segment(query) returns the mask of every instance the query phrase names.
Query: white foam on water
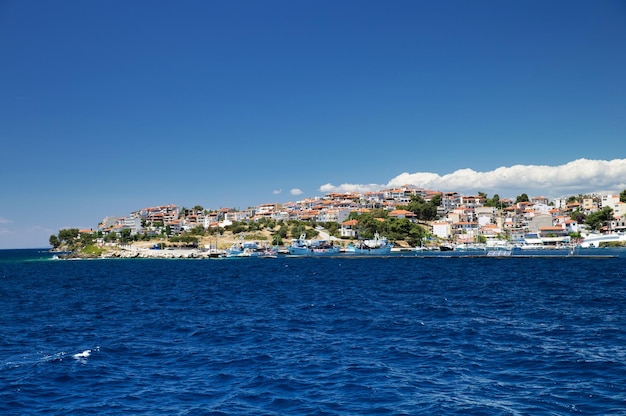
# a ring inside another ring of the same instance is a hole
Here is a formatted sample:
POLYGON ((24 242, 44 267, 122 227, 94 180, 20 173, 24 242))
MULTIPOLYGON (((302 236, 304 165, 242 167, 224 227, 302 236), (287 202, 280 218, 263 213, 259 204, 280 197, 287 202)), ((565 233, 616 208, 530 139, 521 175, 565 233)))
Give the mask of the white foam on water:
POLYGON ((74 353, 73 358, 77 359, 81 359, 86 358, 90 356, 92 351, 91 349, 87 349, 80 353, 75 354, 74 353))

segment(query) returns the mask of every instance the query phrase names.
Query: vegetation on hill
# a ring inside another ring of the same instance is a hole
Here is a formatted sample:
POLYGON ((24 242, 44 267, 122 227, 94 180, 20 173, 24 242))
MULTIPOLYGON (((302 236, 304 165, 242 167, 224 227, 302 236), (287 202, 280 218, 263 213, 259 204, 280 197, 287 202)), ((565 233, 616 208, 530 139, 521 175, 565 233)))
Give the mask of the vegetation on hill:
MULTIPOLYGON (((97 255, 94 250, 96 240, 106 243, 129 244, 137 242, 151 242, 160 248, 171 247, 185 247, 196 248, 212 238, 233 242, 241 239, 267 242, 270 245, 284 245, 286 240, 299 237, 304 234, 307 239, 318 238, 320 228, 333 237, 340 238, 340 225, 334 222, 300 221, 295 220, 281 221, 262 219, 258 221, 234 222, 229 226, 205 229, 199 226, 175 235, 166 227, 159 233, 150 233, 132 234, 128 228, 118 233, 105 233, 98 231, 89 233, 81 232, 77 229, 61 229, 57 235, 50 236, 49 242, 54 250, 87 253, 85 249, 97 255)), ((389 218, 386 210, 373 210, 373 212, 350 216, 359 220, 359 238, 372 238, 376 232, 386 236, 391 240, 403 240, 412 245, 418 245, 428 234, 424 228, 404 218, 389 218)))
MULTIPOLYGON (((335 222, 320 223, 314 219, 306 221, 292 220, 285 221, 264 218, 254 221, 240 221, 224 227, 212 227, 206 230, 202 225, 179 233, 174 233, 170 225, 165 225, 161 222, 151 223, 142 220, 143 233, 133 234, 129 228, 124 228, 118 232, 81 232, 75 228, 60 230, 58 234, 50 236, 49 242, 53 249, 61 251, 83 252, 87 255, 98 255, 98 247, 101 243, 130 244, 137 242, 151 242, 162 249, 168 246, 187 247, 199 247, 212 238, 224 240, 252 239, 258 241, 265 241, 271 245, 283 245, 286 239, 299 237, 304 234, 307 239, 313 239, 319 235, 318 228, 322 228, 331 236, 348 240, 351 238, 340 236, 341 225, 335 222)), ((354 227, 356 238, 371 239, 377 233, 397 243, 404 242, 411 246, 422 246, 425 240, 431 237, 428 230, 431 223, 439 217, 442 197, 440 193, 427 201, 422 196, 414 195, 406 206, 396 206, 396 210, 406 210, 415 215, 412 219, 390 216, 389 210, 377 208, 362 212, 352 212, 347 219, 356 220, 354 227)), ((591 230, 599 230, 609 221, 613 219, 613 208, 607 206, 601 210, 587 214, 577 208, 567 214, 575 221, 591 230)), ((486 193, 479 192, 478 196, 484 206, 499 208, 506 206, 497 194, 490 198, 486 193)), ((181 208, 181 217, 211 212, 198 205, 191 209, 181 208)), ((568 197, 568 203, 582 203, 587 196, 580 195, 568 197)), ((528 202, 530 197, 524 193, 515 198, 515 203, 528 202)), ((620 202, 626 202, 626 189, 619 194, 620 202)))

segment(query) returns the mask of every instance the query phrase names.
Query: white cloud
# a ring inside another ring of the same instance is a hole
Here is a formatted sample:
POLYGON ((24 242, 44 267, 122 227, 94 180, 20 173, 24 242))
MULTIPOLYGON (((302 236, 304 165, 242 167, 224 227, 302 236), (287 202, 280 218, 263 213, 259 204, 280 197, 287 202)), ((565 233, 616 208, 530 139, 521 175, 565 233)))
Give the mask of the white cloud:
POLYGON ((283 189, 278 189, 280 190, 274 190, 271 192, 275 195, 281 194, 282 190, 283 189))
POLYGON ((403 173, 393 178, 386 184, 342 184, 337 186, 330 184, 321 185, 320 191, 325 193, 334 192, 364 192, 395 187, 408 184, 431 190, 454 191, 465 193, 475 193, 479 191, 509 197, 524 193, 531 195, 556 196, 605 191, 612 192, 620 192, 626 188, 626 159, 617 159, 609 161, 599 160, 579 159, 563 165, 554 166, 540 165, 516 165, 508 167, 500 167, 492 171, 478 172, 468 168, 457 170, 451 173, 442 175, 427 172, 403 173))
POLYGON ((12 221, 7 219, 3 217, 0 217, 0 224, 7 224, 12 223, 12 221))
POLYGON ((319 187, 320 191, 324 193, 329 193, 336 192, 340 193, 349 192, 364 192, 375 191, 387 188, 387 185, 379 184, 342 184, 338 186, 328 183, 319 187))
POLYGON ((296 188, 290 190, 290 194, 295 196, 300 195, 303 193, 300 189, 296 188))

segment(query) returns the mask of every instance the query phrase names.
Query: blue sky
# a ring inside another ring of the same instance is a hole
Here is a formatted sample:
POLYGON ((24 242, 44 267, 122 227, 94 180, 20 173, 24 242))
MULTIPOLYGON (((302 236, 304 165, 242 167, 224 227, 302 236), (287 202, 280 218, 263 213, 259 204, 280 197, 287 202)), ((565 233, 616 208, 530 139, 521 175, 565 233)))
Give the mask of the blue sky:
POLYGON ((64 227, 92 228, 107 215, 123 216, 138 208, 171 203, 183 206, 244 208, 262 203, 292 201, 334 190, 356 190, 414 181, 416 185, 470 193, 485 192, 513 198, 520 194, 557 196, 597 190, 619 192, 626 187, 626 3, 622 1, 324 1, 63 1, 0 1, 0 203, 0 248, 47 247, 49 236, 64 227))

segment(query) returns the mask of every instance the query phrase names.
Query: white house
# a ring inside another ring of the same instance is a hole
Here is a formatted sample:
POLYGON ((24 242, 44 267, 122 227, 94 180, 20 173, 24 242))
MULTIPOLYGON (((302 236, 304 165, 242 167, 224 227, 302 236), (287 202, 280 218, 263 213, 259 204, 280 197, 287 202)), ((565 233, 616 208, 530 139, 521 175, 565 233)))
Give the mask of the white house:
POLYGON ((442 239, 448 239, 451 235, 452 233, 451 222, 440 221, 438 222, 434 222, 432 225, 433 231, 433 235, 434 235, 442 239))

